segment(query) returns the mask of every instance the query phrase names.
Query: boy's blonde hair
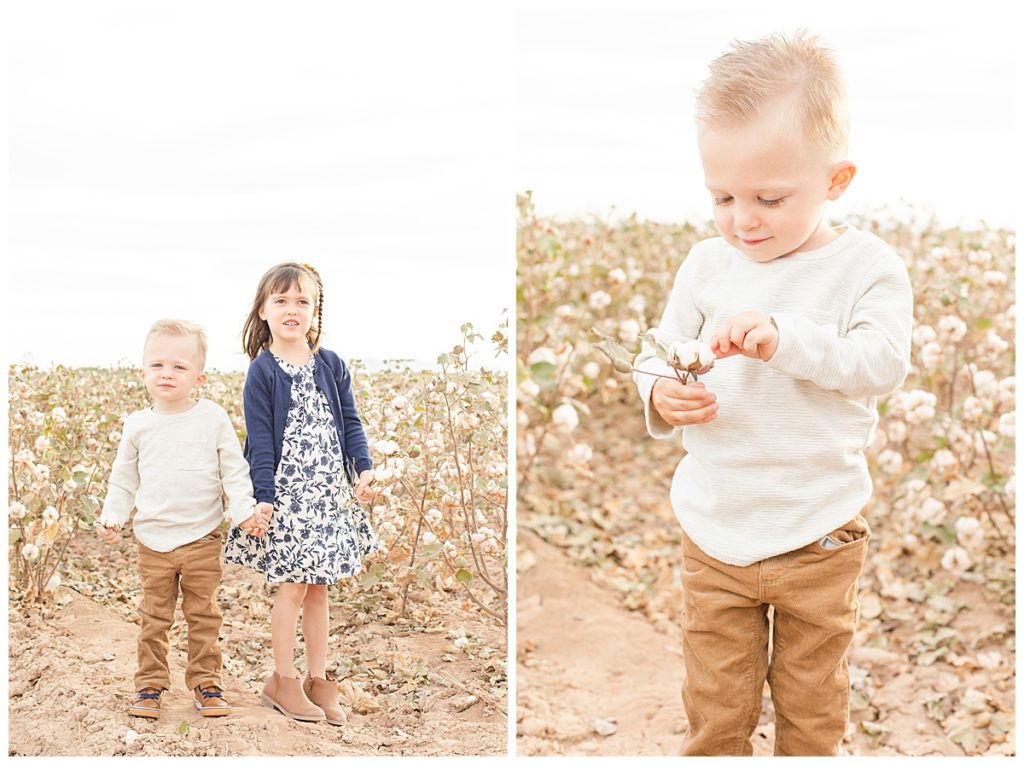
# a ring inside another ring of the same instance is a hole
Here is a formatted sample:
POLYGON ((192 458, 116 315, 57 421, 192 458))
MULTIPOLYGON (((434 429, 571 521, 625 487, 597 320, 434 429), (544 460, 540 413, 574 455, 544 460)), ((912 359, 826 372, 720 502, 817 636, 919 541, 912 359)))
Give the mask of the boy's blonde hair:
POLYGON ((820 40, 801 28, 790 38, 777 33, 763 39, 745 42, 732 41, 733 50, 710 62, 710 77, 703 83, 697 94, 697 120, 699 125, 713 128, 728 127, 744 123, 757 115, 770 102, 794 96, 802 115, 805 135, 821 144, 828 154, 828 162, 844 159, 848 143, 848 124, 845 89, 841 72, 831 51, 821 45, 820 40))
POLYGON ((199 356, 200 369, 205 368, 205 363, 208 345, 205 330, 197 324, 188 321, 172 319, 162 319, 154 323, 147 334, 144 345, 144 350, 148 345, 150 339, 155 335, 163 334, 195 337, 199 356))

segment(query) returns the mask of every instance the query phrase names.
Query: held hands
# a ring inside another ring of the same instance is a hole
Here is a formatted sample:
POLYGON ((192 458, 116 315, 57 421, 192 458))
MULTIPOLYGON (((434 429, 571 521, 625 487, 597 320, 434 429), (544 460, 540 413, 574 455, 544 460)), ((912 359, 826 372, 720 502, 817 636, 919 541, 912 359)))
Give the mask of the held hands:
POLYGON ((270 503, 257 503, 254 514, 245 521, 238 525, 241 529, 251 536, 260 537, 264 537, 269 529, 269 523, 273 507, 270 503))
POLYGON ((677 380, 666 378, 658 378, 652 388, 651 403, 662 418, 672 427, 708 423, 717 416, 718 408, 715 394, 705 389, 704 384, 699 382, 685 385, 677 380))
POLYGON ((378 496, 378 493, 371 488, 375 481, 375 477, 372 469, 362 471, 354 491, 360 503, 366 504, 378 496))
POLYGON ((120 540, 121 526, 117 524, 106 526, 97 520, 94 525, 101 539, 108 544, 115 544, 120 540))
POLYGON ((769 317, 758 311, 748 311, 731 317, 724 322, 713 335, 710 344, 718 359, 740 354, 746 357, 767 362, 773 357, 778 346, 779 338, 778 329, 769 317))

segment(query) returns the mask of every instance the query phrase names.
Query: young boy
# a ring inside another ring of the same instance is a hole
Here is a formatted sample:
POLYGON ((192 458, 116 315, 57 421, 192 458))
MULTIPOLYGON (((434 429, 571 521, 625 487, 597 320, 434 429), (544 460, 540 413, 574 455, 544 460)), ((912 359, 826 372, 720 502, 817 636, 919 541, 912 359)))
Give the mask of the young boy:
POLYGON ((190 392, 205 381, 206 336, 201 327, 188 322, 161 319, 152 326, 145 341, 141 376, 154 405, 127 416, 98 524, 100 534, 107 543, 115 543, 134 506, 138 508, 132 524, 138 541, 138 565, 143 592, 136 678, 137 698, 128 711, 133 716, 159 718, 161 693, 170 687, 167 632, 172 623, 180 586, 183 613, 188 624, 188 662, 186 680, 201 716, 227 716, 232 710, 220 691, 221 654, 218 641, 222 620, 215 601, 221 574, 221 535, 218 529, 224 514, 222 494, 227 496, 230 520, 254 536, 265 534, 268 519, 256 514, 252 485, 233 425, 225 411, 212 401, 190 399, 190 392))
MULTIPOLYGON (((908 373, 913 300, 906 268, 894 251, 877 237, 848 225, 832 228, 823 221, 826 202, 840 197, 857 172, 848 159, 844 87, 831 54, 802 32, 790 39, 780 36, 739 44, 711 64, 711 74, 698 95, 698 145, 720 237, 699 242, 681 265, 656 335, 662 343, 695 338, 707 343, 717 358, 714 368, 694 384, 635 373, 650 435, 666 439, 682 429, 686 451, 672 481, 671 502, 683 530, 685 706, 691 727, 682 751, 687 755, 749 755, 767 677, 776 715, 776 755, 836 755, 848 723, 849 689, 847 654, 858 617, 856 589, 870 531, 861 513, 873 490, 863 451, 871 442, 877 420, 876 399, 898 388, 908 373), (775 609, 769 662, 769 605, 775 609)), ((671 372, 645 345, 636 368, 662 375, 671 372)))

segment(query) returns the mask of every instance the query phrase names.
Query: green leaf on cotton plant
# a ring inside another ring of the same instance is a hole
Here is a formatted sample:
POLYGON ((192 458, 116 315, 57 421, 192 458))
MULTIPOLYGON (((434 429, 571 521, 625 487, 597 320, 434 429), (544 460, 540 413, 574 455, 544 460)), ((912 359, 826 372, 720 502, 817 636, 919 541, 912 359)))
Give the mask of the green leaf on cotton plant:
POLYGON ((455 576, 456 580, 464 584, 469 584, 473 579, 473 573, 469 570, 465 568, 461 568, 456 571, 455 576))
POLYGON ((595 343, 593 346, 606 355, 611 362, 614 369, 618 372, 623 373, 627 373, 631 372, 633 368, 632 361, 632 355, 628 353, 624 347, 610 337, 602 333, 594 328, 593 333, 601 339, 600 342, 595 343))

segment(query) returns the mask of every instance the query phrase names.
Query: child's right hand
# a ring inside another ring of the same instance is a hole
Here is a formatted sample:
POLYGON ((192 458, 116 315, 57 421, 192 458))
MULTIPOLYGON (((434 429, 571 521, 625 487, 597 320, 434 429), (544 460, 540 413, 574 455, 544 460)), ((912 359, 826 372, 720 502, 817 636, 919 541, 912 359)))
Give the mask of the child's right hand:
POLYGON ((109 526, 105 526, 96 521, 96 527, 97 531, 103 541, 109 544, 115 544, 120 540, 121 526, 116 524, 109 526))
POLYGON ((715 394, 705 388, 704 384, 699 382, 685 385, 677 380, 666 378, 658 378, 652 388, 651 403, 662 418, 672 427, 708 423, 717 416, 718 408, 715 394))

